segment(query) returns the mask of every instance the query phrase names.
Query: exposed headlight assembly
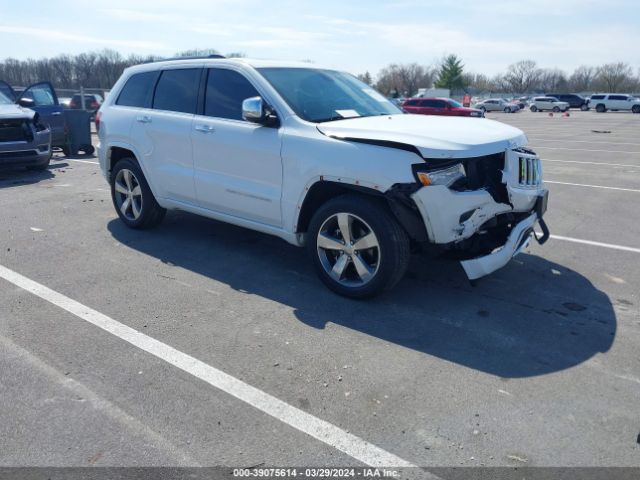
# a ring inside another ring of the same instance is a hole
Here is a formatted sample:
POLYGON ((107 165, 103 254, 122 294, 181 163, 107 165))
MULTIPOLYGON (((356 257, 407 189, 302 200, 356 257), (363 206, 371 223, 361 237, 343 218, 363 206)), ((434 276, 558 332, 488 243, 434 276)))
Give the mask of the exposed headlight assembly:
POLYGON ((423 186, 438 185, 443 185, 448 187, 452 185, 457 181, 465 177, 465 171, 461 162, 445 168, 426 171, 416 171, 415 173, 418 180, 423 186))

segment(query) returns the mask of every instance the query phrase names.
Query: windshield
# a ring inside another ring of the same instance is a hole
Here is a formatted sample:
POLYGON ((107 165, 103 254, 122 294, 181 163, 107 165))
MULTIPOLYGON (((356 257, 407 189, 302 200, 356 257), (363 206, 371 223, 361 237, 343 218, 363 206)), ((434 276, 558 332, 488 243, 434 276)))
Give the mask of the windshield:
POLYGON ((449 99, 448 102, 451 106, 455 108, 459 108, 463 107, 463 105, 455 100, 451 99, 449 99))
POLYGON ((4 105, 13 104, 13 103, 6 95, 1 92, 0 93, 0 105, 4 105))
POLYGON ((312 122, 322 122, 347 118, 395 114, 403 114, 401 110, 372 88, 349 74, 337 71, 308 68, 262 68, 257 69, 283 98, 296 114, 305 120, 312 122))

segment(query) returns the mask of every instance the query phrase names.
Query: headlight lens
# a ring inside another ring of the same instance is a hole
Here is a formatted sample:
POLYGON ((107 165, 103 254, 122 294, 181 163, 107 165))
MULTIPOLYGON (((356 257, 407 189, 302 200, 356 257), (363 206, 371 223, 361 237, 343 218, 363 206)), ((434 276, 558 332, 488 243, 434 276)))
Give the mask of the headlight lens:
POLYGON ((442 169, 425 172, 416 172, 418 179, 424 186, 435 185, 443 185, 448 187, 465 176, 463 164, 459 163, 458 164, 442 169))

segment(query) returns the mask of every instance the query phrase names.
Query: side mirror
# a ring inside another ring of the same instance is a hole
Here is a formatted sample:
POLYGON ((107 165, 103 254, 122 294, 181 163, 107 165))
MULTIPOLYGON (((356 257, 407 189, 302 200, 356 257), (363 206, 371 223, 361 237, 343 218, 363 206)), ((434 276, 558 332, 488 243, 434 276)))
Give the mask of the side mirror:
POLYGON ((32 108, 36 105, 34 100, 29 98, 24 97, 19 99, 18 103, 21 107, 28 108, 32 108))
POLYGON ((270 106, 266 104, 260 96, 246 98, 242 103, 242 116, 244 120, 254 123, 256 123, 267 126, 277 126, 279 123, 278 118, 274 110, 270 106))

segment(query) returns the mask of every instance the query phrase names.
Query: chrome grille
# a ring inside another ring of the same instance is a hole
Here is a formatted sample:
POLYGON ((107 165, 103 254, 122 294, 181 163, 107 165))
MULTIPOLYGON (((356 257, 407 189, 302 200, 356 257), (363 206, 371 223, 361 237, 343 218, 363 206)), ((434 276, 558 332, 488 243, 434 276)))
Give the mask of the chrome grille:
POLYGON ((542 168, 540 159, 536 157, 524 157, 520 156, 519 159, 518 182, 521 187, 539 187, 542 183, 542 168))

